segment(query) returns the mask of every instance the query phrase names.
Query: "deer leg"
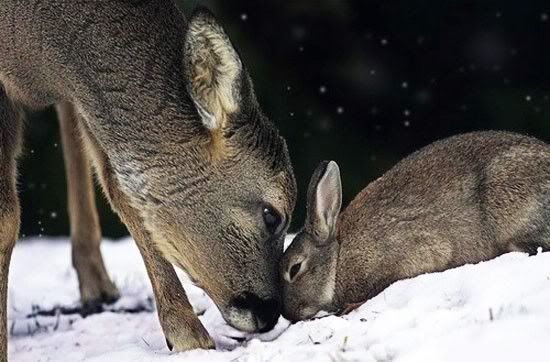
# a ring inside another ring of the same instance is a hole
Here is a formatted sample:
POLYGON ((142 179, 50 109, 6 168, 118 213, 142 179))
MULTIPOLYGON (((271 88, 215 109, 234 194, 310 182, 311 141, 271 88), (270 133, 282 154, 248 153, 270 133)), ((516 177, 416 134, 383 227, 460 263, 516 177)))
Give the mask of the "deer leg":
POLYGON ((102 303, 111 303, 119 299, 119 291, 109 277, 106 270, 100 249, 101 232, 95 200, 95 195, 90 162, 83 148, 78 122, 78 117, 72 106, 67 103, 57 105, 57 109, 64 154, 68 197, 68 207, 71 229, 72 255, 72 262, 78 277, 82 308, 81 314, 86 315, 102 311, 102 303))
POLYGON ((165 336, 168 347, 177 351, 184 351, 197 348, 209 349, 214 347, 214 343, 208 333, 195 314, 191 305, 173 267, 160 253, 154 245, 150 234, 145 228, 141 215, 130 203, 125 193, 120 189, 117 179, 110 166, 109 159, 87 129, 83 126, 82 130, 88 147, 93 150, 95 167, 104 191, 113 208, 117 212, 135 240, 143 259, 154 292, 159 320, 165 336))
POLYGON ((16 157, 18 153, 21 134, 22 117, 14 105, 9 99, 2 85, 0 83, 0 361, 7 361, 7 298, 9 265, 12 251, 19 233, 20 215, 19 201, 16 190, 16 157))

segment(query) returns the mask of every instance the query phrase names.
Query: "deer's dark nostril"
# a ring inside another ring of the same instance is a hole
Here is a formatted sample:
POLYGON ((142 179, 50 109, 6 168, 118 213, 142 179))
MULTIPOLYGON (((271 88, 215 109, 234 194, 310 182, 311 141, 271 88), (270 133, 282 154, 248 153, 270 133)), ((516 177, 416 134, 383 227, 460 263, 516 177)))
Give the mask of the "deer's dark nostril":
POLYGON ((301 262, 300 262, 293 265, 292 266, 289 271, 289 275, 290 281, 292 281, 296 275, 297 275, 301 268, 301 262))

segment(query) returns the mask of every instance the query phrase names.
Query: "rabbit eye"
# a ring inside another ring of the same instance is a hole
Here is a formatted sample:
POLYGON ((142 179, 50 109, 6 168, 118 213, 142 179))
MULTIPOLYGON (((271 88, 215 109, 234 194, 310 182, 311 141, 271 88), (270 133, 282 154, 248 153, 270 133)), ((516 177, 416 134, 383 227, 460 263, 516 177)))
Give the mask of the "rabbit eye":
POLYGON ((289 277, 290 281, 292 281, 298 273, 300 271, 302 262, 300 262, 293 265, 292 266, 289 271, 289 277))

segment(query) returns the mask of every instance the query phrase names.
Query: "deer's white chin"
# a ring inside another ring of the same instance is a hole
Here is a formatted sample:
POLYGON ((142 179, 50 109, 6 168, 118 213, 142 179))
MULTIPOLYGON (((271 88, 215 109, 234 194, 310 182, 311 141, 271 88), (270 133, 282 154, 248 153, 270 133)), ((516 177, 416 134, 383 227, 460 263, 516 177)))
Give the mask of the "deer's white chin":
POLYGON ((225 311, 222 311, 222 315, 226 322, 233 327, 241 331, 248 332, 256 332, 259 328, 253 313, 249 310, 232 307, 228 307, 225 311))

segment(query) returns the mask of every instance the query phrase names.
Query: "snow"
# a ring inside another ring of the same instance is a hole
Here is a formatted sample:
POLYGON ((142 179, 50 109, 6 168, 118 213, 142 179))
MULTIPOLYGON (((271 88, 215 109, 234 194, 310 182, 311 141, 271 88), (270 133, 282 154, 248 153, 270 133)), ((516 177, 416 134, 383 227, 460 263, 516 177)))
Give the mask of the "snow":
POLYGON ((105 241, 102 246, 108 269, 124 296, 107 312, 83 318, 77 315, 26 317, 38 308, 44 310, 58 305, 75 306, 78 300, 76 275, 70 264, 70 246, 67 240, 48 240, 42 239, 20 241, 14 251, 10 272, 8 307, 11 333, 9 341, 9 360, 14 361, 226 361, 423 361, 547 361, 550 332, 550 252, 530 257, 521 253, 510 253, 490 261, 396 282, 382 293, 346 317, 329 316, 291 325, 281 318, 275 329, 267 334, 247 336, 227 326, 211 301, 202 290, 190 284, 182 272, 182 280, 196 311, 216 342, 217 350, 208 351, 198 350, 178 354, 168 351, 155 312, 121 313, 116 310, 140 306, 146 309, 152 309, 152 291, 137 249, 130 238, 115 242, 105 241), (247 337, 243 343, 230 337, 247 337))

